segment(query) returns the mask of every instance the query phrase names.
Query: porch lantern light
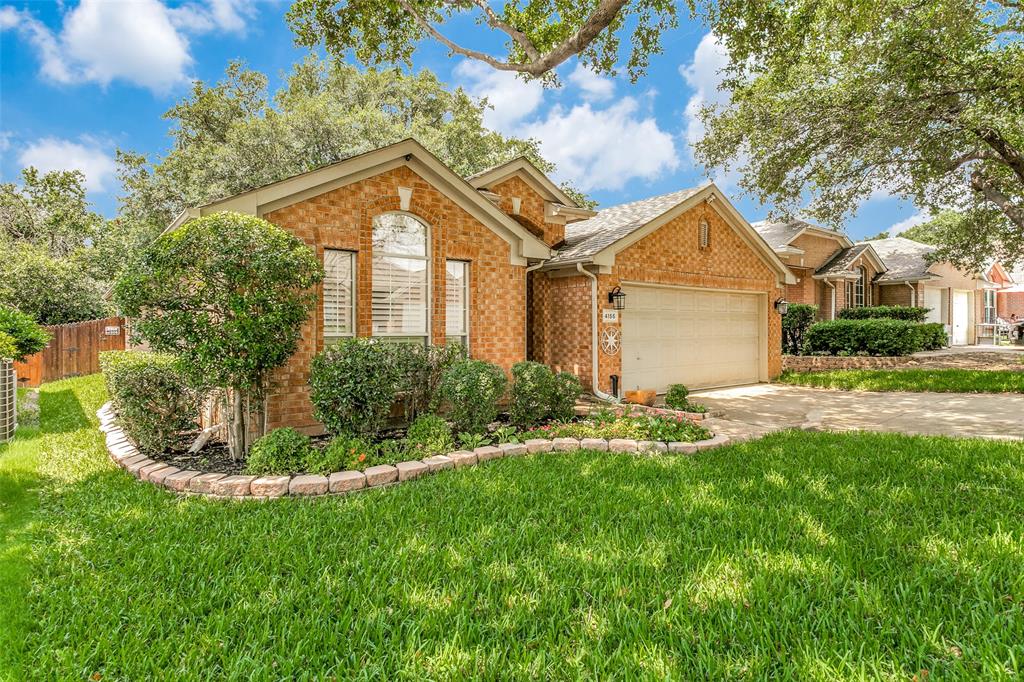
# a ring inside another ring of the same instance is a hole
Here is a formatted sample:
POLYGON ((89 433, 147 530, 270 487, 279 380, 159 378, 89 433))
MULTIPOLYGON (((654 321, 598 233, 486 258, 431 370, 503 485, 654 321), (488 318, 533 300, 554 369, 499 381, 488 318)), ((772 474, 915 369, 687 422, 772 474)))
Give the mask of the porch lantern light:
POLYGON ((625 302, 626 294, 621 291, 620 287, 616 286, 608 293, 608 302, 613 305, 615 310, 623 310, 625 307, 625 302))
POLYGON ((775 309, 779 312, 780 315, 784 315, 788 312, 788 308, 789 304, 783 297, 779 297, 779 298, 775 300, 774 305, 775 309))

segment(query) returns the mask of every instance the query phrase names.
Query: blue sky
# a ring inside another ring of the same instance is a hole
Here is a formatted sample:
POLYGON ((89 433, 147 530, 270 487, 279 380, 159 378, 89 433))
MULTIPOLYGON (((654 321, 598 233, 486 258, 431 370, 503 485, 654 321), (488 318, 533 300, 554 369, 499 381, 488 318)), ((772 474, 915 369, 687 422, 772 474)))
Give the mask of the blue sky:
MULTIPOLYGON (((287 1, 248 2, 244 0, 80 0, 76 2, 0 2, 0 174, 5 181, 16 180, 21 167, 31 164, 43 169, 74 167, 86 172, 90 199, 107 216, 115 214, 119 189, 112 156, 117 148, 158 156, 169 146, 168 123, 160 117, 175 102, 187 94, 191 80, 216 81, 232 58, 270 75, 272 89, 280 83, 281 74, 307 53, 295 46, 284 17, 289 5, 287 1)), ((664 37, 665 54, 654 57, 648 75, 633 85, 626 78, 604 79, 569 62, 560 69, 564 87, 549 91, 473 62, 451 57, 435 43, 423 43, 414 57, 414 69, 427 68, 495 104, 486 121, 504 133, 537 137, 546 156, 559 165, 558 179, 570 179, 604 207, 699 184, 709 176, 693 162, 689 144, 703 133, 695 114, 701 103, 725 96, 717 90, 717 70, 725 63, 720 50, 702 25, 683 18, 678 29, 664 37)), ((922 219, 914 208, 883 194, 865 203, 846 228, 857 239, 897 225, 908 226, 922 219)), ((734 175, 713 176, 751 222, 764 217, 768 209, 738 195, 734 175)), ((502 41, 477 34, 469 22, 449 29, 453 38, 498 52, 502 41)))

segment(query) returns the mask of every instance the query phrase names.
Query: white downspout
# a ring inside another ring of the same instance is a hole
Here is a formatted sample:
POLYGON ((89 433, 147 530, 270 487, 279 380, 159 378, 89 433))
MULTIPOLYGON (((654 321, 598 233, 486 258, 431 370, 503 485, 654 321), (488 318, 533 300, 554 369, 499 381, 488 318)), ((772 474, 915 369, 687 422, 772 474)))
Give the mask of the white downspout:
POLYGON ((909 282, 905 282, 905 285, 911 289, 911 294, 910 304, 913 308, 917 305, 916 292, 916 288, 909 282))
POLYGON ((831 293, 830 320, 836 320, 836 288, 834 284, 830 282, 826 279, 823 279, 824 283, 830 286, 832 290, 831 293))
POLYGON ((594 395, 601 399, 613 402, 618 402, 617 398, 601 391, 599 388, 598 373, 599 359, 598 352, 598 280, 597 276, 585 269, 582 263, 577 263, 577 270, 582 274, 592 279, 591 293, 592 305, 592 338, 591 342, 592 350, 592 391, 594 395))

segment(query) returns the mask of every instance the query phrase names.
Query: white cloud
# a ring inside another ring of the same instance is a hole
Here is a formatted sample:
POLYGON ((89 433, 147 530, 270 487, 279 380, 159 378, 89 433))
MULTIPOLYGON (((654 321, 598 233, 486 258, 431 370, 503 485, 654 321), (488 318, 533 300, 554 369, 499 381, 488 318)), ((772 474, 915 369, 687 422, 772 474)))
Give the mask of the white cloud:
POLYGON ((525 117, 531 114, 541 105, 544 95, 543 87, 538 81, 527 82, 510 72, 498 71, 480 62, 464 60, 455 67, 454 74, 462 83, 466 90, 475 97, 486 98, 491 108, 484 112, 484 124, 491 129, 507 134, 513 134, 514 127, 525 117))
POLYGON ((88 138, 83 139, 81 143, 47 136, 31 143, 22 150, 18 158, 22 167, 34 166, 41 172, 56 170, 81 170, 87 179, 85 183, 87 190, 95 192, 106 192, 116 170, 114 158, 105 152, 95 141, 88 138))
POLYGON ((242 0, 210 0, 206 5, 190 4, 171 9, 158 0, 133 0, 129 2, 110 2, 106 0, 82 0, 79 4, 65 14, 60 32, 54 32, 28 12, 6 7, 0 9, 0 29, 15 30, 37 50, 41 64, 40 69, 43 76, 58 83, 96 82, 105 86, 114 80, 121 80, 160 92, 188 80, 187 71, 193 62, 186 34, 198 34, 212 31, 243 32, 254 9, 242 0))
POLYGON ((621 189, 632 178, 654 179, 664 172, 678 167, 678 157, 672 135, 660 129, 654 118, 638 116, 639 105, 636 99, 627 96, 606 109, 594 109, 588 102, 568 109, 555 106, 545 118, 522 126, 520 134, 540 140, 544 156, 558 166, 558 178, 570 180, 584 191, 621 189))
POLYGON ((896 236, 917 225, 930 221, 932 216, 924 212, 918 211, 909 217, 893 224, 888 229, 890 236, 896 236))
MULTIPOLYGON (((485 125, 504 134, 538 139, 543 155, 557 166, 556 179, 570 181, 583 191, 619 189, 634 178, 652 179, 679 166, 676 145, 672 135, 660 129, 655 118, 641 114, 641 101, 633 97, 625 97, 603 108, 597 106, 598 101, 608 99, 615 95, 615 82, 578 66, 567 79, 581 90, 585 102, 569 107, 556 104, 544 111, 545 89, 537 82, 525 82, 510 73, 500 72, 485 65, 467 60, 457 65, 453 74, 469 93, 477 97, 485 97, 494 108, 484 113, 485 125)), ((643 97, 644 106, 649 106, 655 94, 650 92, 643 97)))
POLYGON ((603 101, 609 99, 614 94, 615 84, 612 79, 598 75, 582 64, 578 63, 566 80, 582 90, 584 99, 591 101, 603 101))

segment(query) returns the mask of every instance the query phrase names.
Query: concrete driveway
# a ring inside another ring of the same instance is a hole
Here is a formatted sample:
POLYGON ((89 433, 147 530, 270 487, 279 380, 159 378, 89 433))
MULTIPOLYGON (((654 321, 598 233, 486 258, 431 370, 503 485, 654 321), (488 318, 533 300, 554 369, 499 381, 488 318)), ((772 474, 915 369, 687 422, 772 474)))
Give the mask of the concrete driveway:
POLYGON ((866 430, 912 434, 962 436, 999 439, 1024 439, 1024 394, 987 394, 864 392, 843 391, 772 384, 771 383, 695 392, 690 396, 697 402, 707 405, 718 418, 708 424, 711 428, 737 437, 762 435, 766 431, 788 428, 835 430, 866 430))

